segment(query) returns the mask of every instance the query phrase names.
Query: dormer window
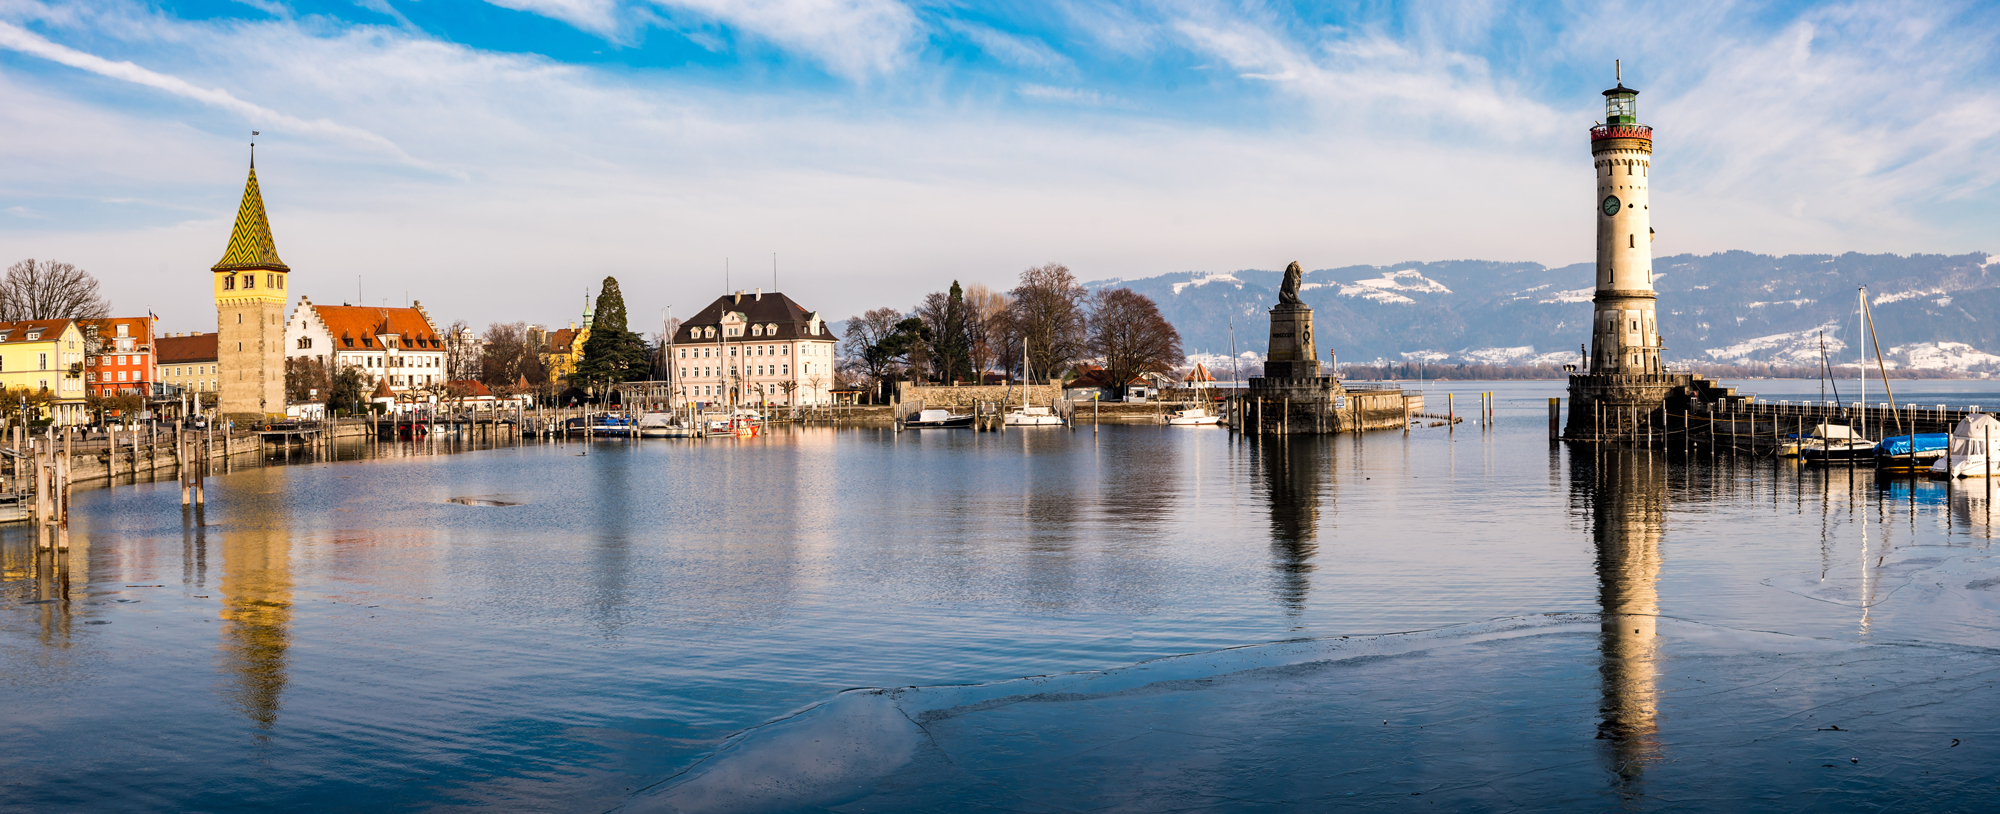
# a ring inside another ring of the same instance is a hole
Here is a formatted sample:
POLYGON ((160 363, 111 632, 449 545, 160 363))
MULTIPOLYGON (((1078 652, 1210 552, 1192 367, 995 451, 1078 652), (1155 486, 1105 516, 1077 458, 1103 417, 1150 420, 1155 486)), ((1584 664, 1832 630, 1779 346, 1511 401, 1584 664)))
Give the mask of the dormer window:
POLYGON ((0 331, 0 342, 8 341, 11 337, 11 331, 0 331))
POLYGON ((765 331, 766 335, 772 336, 776 336, 778 331, 778 326, 775 324, 770 324, 766 326, 765 331))
POLYGON ((762 336, 763 330, 761 325, 754 325, 752 328, 752 336, 762 336))
POLYGON ((129 336, 129 326, 126 324, 120 324, 116 326, 117 328, 116 335, 119 337, 125 337, 129 336))
POLYGON ((33 341, 38 340, 41 336, 41 331, 29 331, 25 338, 28 341, 33 341))

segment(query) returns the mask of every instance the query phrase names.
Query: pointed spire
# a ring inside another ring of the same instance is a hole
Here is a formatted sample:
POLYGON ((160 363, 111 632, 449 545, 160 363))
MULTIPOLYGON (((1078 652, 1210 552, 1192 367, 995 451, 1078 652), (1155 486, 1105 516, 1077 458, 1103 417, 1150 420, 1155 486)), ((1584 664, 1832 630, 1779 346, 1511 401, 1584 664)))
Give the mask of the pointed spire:
POLYGON ((253 164, 249 172, 245 190, 225 256, 212 267, 212 271, 251 270, 290 271, 276 253, 253 164))

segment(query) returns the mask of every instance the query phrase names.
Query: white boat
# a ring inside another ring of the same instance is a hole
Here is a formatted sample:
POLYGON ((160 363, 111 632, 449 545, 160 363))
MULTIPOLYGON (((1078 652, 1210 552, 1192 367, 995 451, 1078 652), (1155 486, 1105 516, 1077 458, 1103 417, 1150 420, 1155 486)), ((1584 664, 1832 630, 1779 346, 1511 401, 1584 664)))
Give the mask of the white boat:
POLYGON ((1848 425, 1822 424, 1815 427, 1812 437, 1801 440, 1797 456, 1808 462, 1822 464, 1839 461, 1873 459, 1878 443, 1868 439, 1848 425))
POLYGON ((1932 476, 1953 478, 1992 477, 2000 474, 2000 468, 1988 453, 1987 447, 1988 439, 2000 435, 2000 421, 1988 414, 1973 413, 1961 421, 1951 434, 1946 456, 1932 465, 1929 471, 1932 476))
POLYGON ((1003 423, 1007 426, 1061 426, 1063 422, 1060 416, 1055 415, 1051 409, 1047 407, 1024 406, 1003 415, 1003 423))
POLYGON ((1824 449, 1831 440, 1837 445, 1841 442, 1861 437, 1850 427, 1845 425, 1829 424, 1818 424, 1804 437, 1795 437, 1787 439, 1778 446, 1779 457, 1805 457, 1807 449, 1824 449))
POLYGON ((1032 378, 1024 339, 1022 345, 1023 394, 1021 407, 1003 414, 1002 421, 1004 426, 1020 427, 1041 426, 1063 426, 1063 419, 1047 407, 1028 406, 1029 395, 1032 378))
POLYGON ((1219 417, 1211 414, 1204 408, 1191 408, 1177 411, 1165 417, 1165 423, 1171 426, 1203 426, 1218 425, 1219 417))
POLYGON ((642 415, 638 423, 639 435, 645 438, 697 437, 701 434, 695 427, 687 426, 675 413, 661 412, 649 412, 642 415))

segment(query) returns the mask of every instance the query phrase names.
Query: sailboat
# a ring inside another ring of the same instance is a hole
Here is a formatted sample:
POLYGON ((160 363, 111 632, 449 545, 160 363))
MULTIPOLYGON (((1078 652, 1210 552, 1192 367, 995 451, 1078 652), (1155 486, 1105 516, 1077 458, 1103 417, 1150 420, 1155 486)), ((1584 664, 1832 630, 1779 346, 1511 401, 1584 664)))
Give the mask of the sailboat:
POLYGON ((1060 426, 1064 421, 1047 406, 1031 406, 1028 402, 1032 381, 1031 368, 1024 335, 1022 345, 1023 387, 1022 405, 1017 409, 1003 415, 1003 425, 1008 426, 1060 426))

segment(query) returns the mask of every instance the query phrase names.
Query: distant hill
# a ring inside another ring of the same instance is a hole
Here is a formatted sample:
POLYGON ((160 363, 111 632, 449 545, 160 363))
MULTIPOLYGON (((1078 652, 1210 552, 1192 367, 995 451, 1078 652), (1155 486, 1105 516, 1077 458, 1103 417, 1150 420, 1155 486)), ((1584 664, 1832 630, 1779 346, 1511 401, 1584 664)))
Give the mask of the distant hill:
MULTIPOLYGON (((1836 362, 1854 360, 1856 343, 1856 288, 1868 286, 1882 346, 1896 366, 2000 374, 2000 269, 1992 255, 1792 255, 1776 257, 1737 251, 1704 256, 1678 255, 1654 260, 1662 329, 1671 362, 1817 364, 1820 330, 1836 362)), ((1578 344, 1588 343, 1594 268, 1590 262, 1550 269, 1540 264, 1468 260, 1310 270, 1305 276, 1301 296, 1313 309, 1320 351, 1336 350, 1341 362, 1424 361, 1451 364, 1558 364, 1576 361, 1578 344)), ((1268 333, 1268 308, 1275 302, 1282 271, 1248 269, 1231 272, 1177 272, 1147 278, 1091 281, 1087 288, 1127 287, 1151 296, 1180 330, 1189 355, 1225 354, 1229 348, 1229 322, 1234 318, 1236 351, 1262 353, 1268 333)))

